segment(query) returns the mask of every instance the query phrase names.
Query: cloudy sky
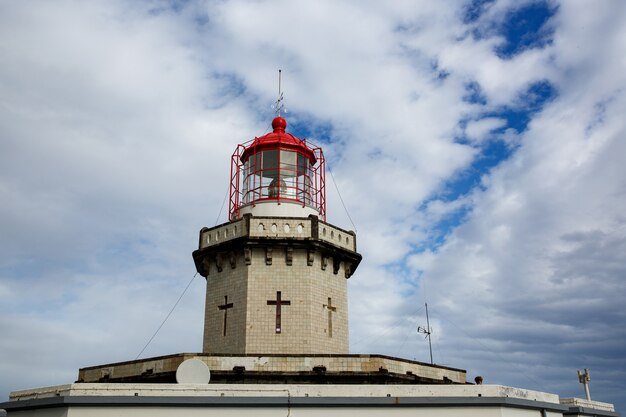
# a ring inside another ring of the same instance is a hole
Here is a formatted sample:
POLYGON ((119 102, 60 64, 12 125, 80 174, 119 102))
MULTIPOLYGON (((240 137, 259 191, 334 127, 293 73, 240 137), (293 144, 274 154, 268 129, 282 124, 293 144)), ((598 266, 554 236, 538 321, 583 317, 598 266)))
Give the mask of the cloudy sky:
POLYGON ((429 362, 428 343, 415 329, 425 324, 424 302, 430 306, 434 362, 468 370, 468 380, 482 374, 484 381, 583 397, 576 369, 591 368, 591 397, 626 409, 626 262, 626 2, 618 0, 584 1, 216 1, 0 1, 0 400, 13 390, 73 382, 79 367, 135 359, 190 282, 181 302, 141 357, 201 350, 204 287, 191 258, 200 228, 228 220, 223 204, 229 181, 229 157, 237 144, 268 132, 277 88, 277 69, 282 69, 288 130, 323 146, 346 212, 333 185, 329 185, 329 222, 356 231, 364 261, 349 282, 351 353, 380 353, 429 362))

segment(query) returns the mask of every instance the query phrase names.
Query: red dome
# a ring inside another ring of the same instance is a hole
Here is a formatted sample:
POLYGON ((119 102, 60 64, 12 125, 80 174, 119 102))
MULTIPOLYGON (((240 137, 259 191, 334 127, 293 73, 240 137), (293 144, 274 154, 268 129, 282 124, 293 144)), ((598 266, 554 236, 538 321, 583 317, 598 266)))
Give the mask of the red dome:
POLYGON ((276 117, 272 122, 273 132, 267 134, 263 136, 255 138, 251 144, 246 147, 241 156, 242 163, 249 158, 251 154, 267 149, 287 149, 297 151, 307 156, 311 164, 315 164, 316 158, 313 150, 308 147, 306 142, 290 134, 285 132, 287 124, 286 120, 281 117, 276 117))
POLYGON ((286 129, 287 123, 285 119, 279 116, 279 117, 274 118, 272 122, 272 127, 275 131, 279 130, 283 131, 286 129))

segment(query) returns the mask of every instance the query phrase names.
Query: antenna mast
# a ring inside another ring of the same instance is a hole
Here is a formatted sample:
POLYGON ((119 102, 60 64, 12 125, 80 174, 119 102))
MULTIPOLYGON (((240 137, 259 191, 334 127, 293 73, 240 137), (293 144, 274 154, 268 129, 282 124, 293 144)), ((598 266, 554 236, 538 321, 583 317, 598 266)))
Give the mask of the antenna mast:
POLYGON ((286 111, 284 108, 283 99, 283 95, 281 85, 282 71, 283 70, 279 69, 278 92, 278 97, 273 107, 275 108, 276 114, 279 118, 281 115, 281 111, 286 111))
POLYGON ((427 337, 429 342, 430 360, 431 364, 434 364, 433 359, 432 351, 431 336, 432 331, 429 323, 429 319, 428 308, 427 303, 425 303, 426 313, 427 323, 427 327, 425 328, 418 326, 417 331, 418 333, 422 333, 426 335, 426 339, 427 337))
POLYGON ((589 402, 591 400, 589 388, 588 384, 589 386, 590 376, 589 371, 586 367, 583 371, 579 370, 577 371, 579 380, 580 383, 584 385, 585 395, 586 393, 586 398, 589 402))

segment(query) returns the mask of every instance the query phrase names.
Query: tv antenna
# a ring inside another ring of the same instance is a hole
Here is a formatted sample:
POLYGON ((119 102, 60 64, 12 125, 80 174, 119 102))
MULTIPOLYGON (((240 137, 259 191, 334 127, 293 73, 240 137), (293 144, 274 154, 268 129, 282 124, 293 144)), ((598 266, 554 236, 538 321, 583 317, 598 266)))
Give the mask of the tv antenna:
POLYGON ((430 360, 431 364, 434 364, 433 360, 432 351, 431 336, 432 330, 429 323, 428 307, 426 302, 425 305, 427 322, 427 326, 426 328, 419 326, 418 325, 417 332, 417 333, 421 333, 426 335, 425 337, 427 338, 429 342, 430 360))
POLYGON ((283 70, 279 69, 278 91, 278 95, 277 99, 275 103, 272 107, 275 111, 277 116, 279 117, 281 116, 281 112, 287 112, 286 108, 284 107, 283 98, 283 94, 281 86, 281 79, 282 71, 283 70))

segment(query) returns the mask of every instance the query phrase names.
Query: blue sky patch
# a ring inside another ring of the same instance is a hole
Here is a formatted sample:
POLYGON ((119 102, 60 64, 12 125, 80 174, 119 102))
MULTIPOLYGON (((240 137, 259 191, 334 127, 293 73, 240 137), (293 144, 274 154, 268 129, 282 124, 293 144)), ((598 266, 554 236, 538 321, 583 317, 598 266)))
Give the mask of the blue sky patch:
POLYGON ((506 38, 505 42, 496 48, 496 52, 500 58, 509 58, 527 49, 538 48, 542 48, 551 43, 554 35, 554 29, 548 24, 549 19, 557 13, 558 7, 552 6, 546 2, 536 2, 512 11, 506 15, 505 20, 499 25, 498 32, 506 38))
POLYGON ((593 115, 591 119, 585 129, 585 133, 588 137, 596 127, 601 126, 604 122, 606 115, 607 106, 613 101, 613 97, 600 101, 594 104, 594 110, 593 115))
MULTIPOLYGON (((481 179, 495 167, 512 156, 516 149, 507 142, 501 139, 506 130, 513 129, 519 134, 526 130, 533 115, 539 111, 557 96, 557 90, 547 81, 543 80, 532 84, 515 100, 515 105, 506 106, 482 113, 477 120, 484 118, 496 118, 506 120, 506 124, 492 131, 492 138, 484 141, 478 145, 479 151, 469 167, 459 172, 442 186, 437 194, 424 201, 419 210, 425 210, 429 202, 436 201, 451 202, 469 194, 474 189, 481 186, 481 179)), ((427 249, 435 249, 443 243, 450 232, 464 222, 471 211, 470 207, 463 207, 445 216, 429 229, 430 236, 416 249, 419 251, 427 249)), ((466 85, 467 94, 463 99, 470 103, 485 104, 486 100, 478 83, 473 82, 466 85)), ((467 137, 462 136, 456 139, 457 143, 468 145, 472 143, 467 137)), ((460 121, 459 125, 463 130, 470 119, 460 121)))
POLYGON ((330 122, 312 118, 312 117, 297 113, 289 113, 287 118, 288 122, 288 126, 287 131, 300 139, 312 140, 312 144, 321 145, 332 142, 332 137, 333 127, 330 122))
POLYGON ((482 117, 496 117, 503 118, 507 120, 506 128, 512 128, 521 133, 526 130, 532 116, 543 109, 546 104, 554 100, 559 95, 556 89, 548 80, 542 80, 531 84, 523 93, 517 97, 513 106, 505 106, 494 111, 486 112, 482 117))
MULTIPOLYGON (((513 149, 503 141, 499 140, 499 135, 503 134, 507 129, 514 129, 518 134, 524 132, 527 128, 532 116, 557 97, 558 93, 552 84, 545 80, 541 80, 530 85, 515 101, 515 105, 501 107, 497 109, 483 112, 476 120, 493 117, 506 120, 506 124, 494 130, 494 139, 486 141, 481 145, 479 154, 468 168, 445 185, 441 195, 445 201, 450 201, 468 193, 472 188, 480 183, 480 178, 501 162, 507 159, 511 156, 513 149)), ((468 92, 465 98, 466 101, 474 103, 483 103, 484 99, 480 87, 477 83, 469 83, 466 88, 468 92)), ((456 139, 459 144, 470 144, 469 139, 463 136, 456 139)), ((459 124, 462 129, 471 120, 463 120, 459 124)))
POLYGON ((487 99, 479 83, 474 81, 465 84, 465 89, 466 93, 463 97, 463 101, 474 104, 479 104, 483 105, 487 104, 487 99))
POLYGON ((496 0, 474 0, 465 7, 464 13, 462 21, 467 24, 476 21, 482 14, 489 5, 493 4, 496 0))
MULTIPOLYGON (((419 245, 415 246, 413 253, 419 253, 428 250, 436 251, 446 240, 449 234, 460 225, 466 221, 471 211, 471 207, 465 204, 456 210, 452 211, 444 216, 435 224, 429 228, 427 237, 421 241, 419 245)), ((423 203, 421 210, 425 210, 427 206, 427 203, 423 203)))
POLYGON ((503 59, 508 59, 528 49, 542 48, 553 43, 554 29, 549 23, 550 19, 558 12, 558 7, 549 1, 534 1, 517 8, 511 8, 500 20, 488 21, 480 21, 480 18, 494 1, 488 0, 477 0, 472 2, 465 8, 462 21, 471 27, 470 32, 474 39, 483 39, 495 36, 501 37, 504 41, 495 48, 496 54, 503 59))

